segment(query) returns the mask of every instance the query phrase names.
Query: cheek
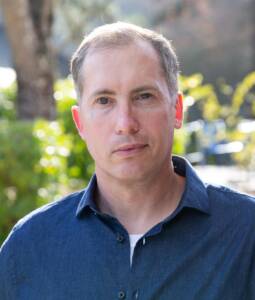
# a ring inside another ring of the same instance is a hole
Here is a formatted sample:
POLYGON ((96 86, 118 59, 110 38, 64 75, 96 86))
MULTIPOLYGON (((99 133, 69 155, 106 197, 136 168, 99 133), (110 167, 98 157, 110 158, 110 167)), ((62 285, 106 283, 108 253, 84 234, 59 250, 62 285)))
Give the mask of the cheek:
POLYGON ((171 147, 173 137, 174 125, 174 121, 166 111, 162 112, 156 116, 148 116, 146 122, 148 127, 147 128, 150 133, 151 142, 153 143, 157 150, 155 151, 169 151, 169 147, 171 147))
POLYGON ((160 111, 156 114, 152 114, 145 116, 145 124, 150 127, 153 131, 162 132, 162 134, 169 132, 169 131, 174 124, 174 120, 173 120, 168 112, 164 110, 163 110, 161 111, 160 111))
POLYGON ((89 122, 89 125, 87 122, 87 128, 85 123, 84 134, 84 139, 87 145, 89 151, 93 157, 98 156, 102 156, 106 151, 109 145, 109 129, 105 122, 94 120, 93 122, 89 122))

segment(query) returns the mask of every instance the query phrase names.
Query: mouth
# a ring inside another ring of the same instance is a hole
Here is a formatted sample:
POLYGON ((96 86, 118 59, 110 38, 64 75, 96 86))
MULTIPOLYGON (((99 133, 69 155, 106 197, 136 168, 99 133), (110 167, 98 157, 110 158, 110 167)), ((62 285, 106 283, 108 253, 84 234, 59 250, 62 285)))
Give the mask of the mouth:
POLYGON ((148 144, 129 144, 121 146, 113 151, 113 153, 117 154, 121 156, 130 156, 138 153, 143 151, 144 149, 148 147, 148 144))

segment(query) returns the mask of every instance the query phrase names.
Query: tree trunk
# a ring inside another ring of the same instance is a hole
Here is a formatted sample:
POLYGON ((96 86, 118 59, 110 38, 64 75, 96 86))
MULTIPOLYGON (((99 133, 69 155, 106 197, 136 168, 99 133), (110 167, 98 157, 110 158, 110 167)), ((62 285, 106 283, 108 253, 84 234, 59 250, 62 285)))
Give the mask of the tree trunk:
POLYGON ((53 96, 53 84, 54 82, 52 64, 52 57, 50 43, 51 32, 53 17, 53 0, 2 0, 3 13, 7 35, 9 39, 13 57, 13 61, 17 76, 18 91, 17 100, 17 110, 18 118, 23 119, 34 119, 38 117, 49 119, 54 119, 56 114, 55 109, 55 104, 53 96))

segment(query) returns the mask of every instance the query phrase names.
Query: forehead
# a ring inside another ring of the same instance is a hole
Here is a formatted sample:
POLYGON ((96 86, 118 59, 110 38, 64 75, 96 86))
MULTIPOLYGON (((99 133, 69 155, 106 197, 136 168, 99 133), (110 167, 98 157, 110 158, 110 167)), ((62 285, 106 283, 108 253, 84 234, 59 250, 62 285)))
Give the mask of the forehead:
POLYGON ((96 69, 98 73, 105 67, 112 69, 117 67, 120 74, 122 71, 127 72, 126 67, 135 68, 137 67, 136 63, 143 63, 143 65, 139 65, 140 69, 145 69, 145 65, 147 68, 151 67, 155 69, 155 71, 161 70, 161 66, 159 57, 157 52, 149 42, 142 40, 136 40, 123 45, 124 44, 109 47, 105 46, 93 48, 89 49, 84 61, 82 70, 83 74, 96 69), (121 64, 122 68, 118 65, 121 64))
POLYGON ((114 85, 119 87, 129 87, 130 85, 149 84, 161 80, 165 80, 158 55, 156 51, 150 43, 142 40, 137 40, 137 41, 123 45, 117 46, 93 48, 89 49, 81 70, 81 78, 85 93, 94 88, 114 88, 114 85))

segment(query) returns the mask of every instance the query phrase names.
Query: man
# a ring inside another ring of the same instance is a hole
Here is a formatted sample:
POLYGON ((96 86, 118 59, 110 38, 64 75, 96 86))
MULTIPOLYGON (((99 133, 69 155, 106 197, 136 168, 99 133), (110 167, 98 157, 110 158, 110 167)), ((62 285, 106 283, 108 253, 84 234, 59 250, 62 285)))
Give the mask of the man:
POLYGON ((86 37, 72 58, 71 68, 78 97, 78 105, 72 108, 73 118, 81 137, 85 142, 95 162, 95 173, 86 189, 43 207, 25 217, 16 225, 0 251, 0 299, 144 299, 148 300, 157 299, 220 299, 255 299, 255 206, 253 198, 224 188, 204 184, 186 160, 171 155, 174 130, 180 128, 182 123, 182 98, 177 85, 178 65, 176 56, 169 42, 159 34, 130 24, 118 23, 99 27, 86 37))

